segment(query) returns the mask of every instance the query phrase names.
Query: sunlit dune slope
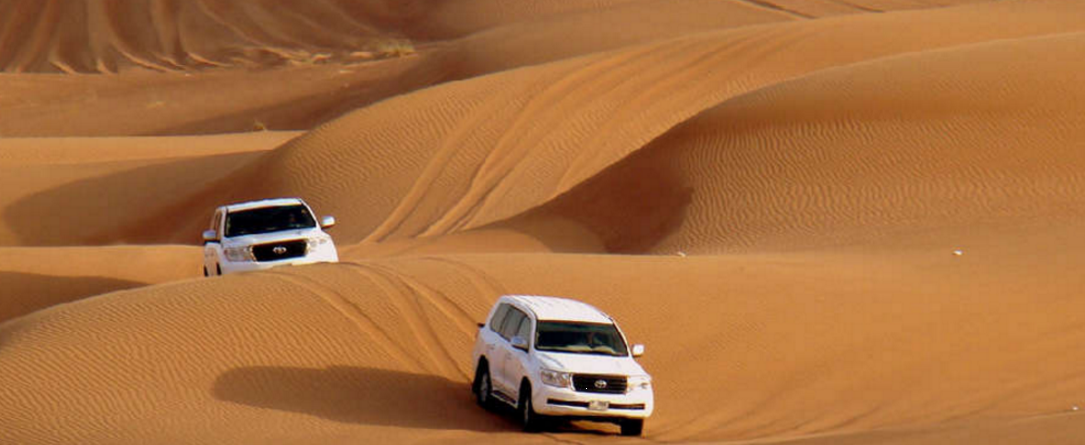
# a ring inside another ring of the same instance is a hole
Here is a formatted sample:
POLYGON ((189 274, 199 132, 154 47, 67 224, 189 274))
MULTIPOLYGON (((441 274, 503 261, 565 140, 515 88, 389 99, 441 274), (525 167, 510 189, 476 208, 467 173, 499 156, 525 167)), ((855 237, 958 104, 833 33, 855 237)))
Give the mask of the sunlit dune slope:
POLYGON ((1085 153, 1080 149, 1085 136, 1085 88, 1073 73, 1085 69, 1085 33, 1006 41, 888 58, 825 71, 729 100, 680 125, 638 152, 542 209, 525 216, 527 221, 556 217, 574 220, 598 233, 610 251, 671 253, 677 251, 704 253, 748 249, 785 249, 884 242, 919 231, 931 237, 936 230, 996 223, 1007 224, 1050 219, 1079 220, 1085 213, 1085 153))
POLYGON ((468 396, 469 354, 476 325, 498 294, 508 292, 560 294, 579 297, 617 316, 633 341, 649 345, 643 364, 653 374, 660 408, 649 424, 649 438, 660 440, 772 439, 896 428, 926 428, 951 419, 1006 419, 1065 412, 1085 386, 1085 362, 1074 351, 1085 336, 1082 304, 1072 291, 1085 284, 1078 271, 1085 261, 1079 254, 1052 265, 1046 258, 1067 248, 1082 249, 1077 226, 1017 235, 1013 242, 977 247, 961 258, 936 249, 879 255, 821 253, 730 257, 617 257, 560 255, 444 256, 285 269, 222 279, 196 280, 112 294, 37 312, 0 326, 0 399, 4 441, 128 443, 195 441, 203 443, 296 438, 326 443, 360 435, 382 443, 535 440, 532 436, 507 436, 516 426, 505 417, 482 412, 468 396))

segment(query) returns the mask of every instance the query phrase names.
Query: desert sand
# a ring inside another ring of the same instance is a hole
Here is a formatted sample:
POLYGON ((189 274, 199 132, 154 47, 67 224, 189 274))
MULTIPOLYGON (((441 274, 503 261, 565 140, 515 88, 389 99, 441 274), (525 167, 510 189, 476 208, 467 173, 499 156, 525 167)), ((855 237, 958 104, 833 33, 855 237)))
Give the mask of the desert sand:
POLYGON ((1085 185, 1085 3, 1075 0, 448 0, 442 1, 0 0, 0 444, 694 443, 823 444, 1085 444, 1085 185), (643 438, 619 438, 613 425, 578 422, 539 435, 520 432, 513 416, 482 411, 469 393, 476 324, 503 293, 565 295, 594 304, 617 318, 632 341, 648 345, 641 362, 654 378, 657 407, 643 438), (203 279, 199 235, 218 204, 293 195, 340 221, 332 231, 343 261, 203 279))

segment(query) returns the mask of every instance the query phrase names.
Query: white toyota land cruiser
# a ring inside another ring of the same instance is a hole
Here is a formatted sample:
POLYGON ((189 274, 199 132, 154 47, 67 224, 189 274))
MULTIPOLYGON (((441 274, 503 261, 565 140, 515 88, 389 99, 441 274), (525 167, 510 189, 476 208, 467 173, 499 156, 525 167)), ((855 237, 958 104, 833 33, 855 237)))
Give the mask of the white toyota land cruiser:
POLYGON ((653 412, 654 400, 650 377, 634 359, 644 353, 644 345, 627 346, 625 336, 611 317, 589 304, 563 298, 532 296, 502 296, 493 307, 485 324, 480 324, 472 358, 476 368, 472 389, 479 404, 490 409, 496 400, 510 405, 519 412, 525 431, 539 431, 550 416, 618 423, 622 435, 638 436, 642 434, 644 421, 653 412))
POLYGON ((217 208, 212 218, 210 229, 203 232, 204 248, 204 267, 203 272, 205 276, 264 269, 282 265, 291 265, 338 261, 337 250, 330 236, 321 230, 335 225, 335 218, 328 216, 323 217, 318 227, 310 207, 299 198, 286 198, 255 201, 227 205, 217 208))

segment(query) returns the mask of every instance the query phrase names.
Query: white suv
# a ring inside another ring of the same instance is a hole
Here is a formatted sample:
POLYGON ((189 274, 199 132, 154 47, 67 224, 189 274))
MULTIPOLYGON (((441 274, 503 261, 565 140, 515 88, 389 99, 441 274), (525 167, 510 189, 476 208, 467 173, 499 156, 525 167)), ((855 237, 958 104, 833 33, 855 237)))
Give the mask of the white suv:
POLYGON ((212 218, 210 229, 203 233, 204 247, 204 276, 254 270, 260 270, 282 265, 291 265, 338 261, 337 250, 330 236, 321 230, 335 225, 334 217, 327 216, 322 218, 319 227, 310 208, 305 202, 297 198, 286 198, 255 201, 228 205, 217 208, 212 218))
POLYGON ((644 345, 627 346, 625 336, 611 317, 589 304, 562 298, 518 295, 501 297, 491 310, 486 323, 480 325, 472 357, 476 369, 472 389, 480 406, 491 408, 497 400, 518 410, 525 431, 539 431, 551 416, 572 419, 582 419, 618 423, 622 435, 638 436, 642 434, 644 421, 653 412, 654 400, 650 377, 634 359, 644 353, 644 345))

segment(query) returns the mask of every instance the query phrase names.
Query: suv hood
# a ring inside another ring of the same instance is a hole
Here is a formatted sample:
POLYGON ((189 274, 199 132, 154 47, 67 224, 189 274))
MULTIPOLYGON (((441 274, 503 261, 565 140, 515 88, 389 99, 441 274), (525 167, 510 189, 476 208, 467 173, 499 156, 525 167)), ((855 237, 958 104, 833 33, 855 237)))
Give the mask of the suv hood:
POLYGON ((647 374, 639 364, 632 358, 628 356, 619 357, 602 355, 574 353, 545 352, 536 350, 536 357, 541 367, 556 371, 584 374, 601 374, 634 376, 647 374))

